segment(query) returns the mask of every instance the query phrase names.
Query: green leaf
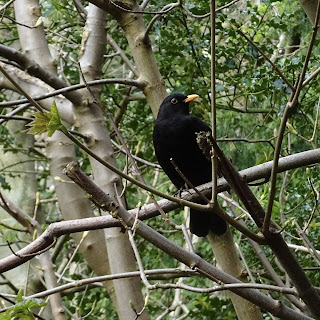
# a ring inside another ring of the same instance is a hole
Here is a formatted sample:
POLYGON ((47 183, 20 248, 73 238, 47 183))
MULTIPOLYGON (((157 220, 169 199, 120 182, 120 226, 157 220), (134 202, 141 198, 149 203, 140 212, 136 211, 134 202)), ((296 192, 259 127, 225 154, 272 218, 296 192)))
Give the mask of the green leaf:
POLYGON ((35 119, 31 122, 26 125, 32 127, 28 132, 30 134, 41 134, 47 132, 47 126, 50 120, 50 116, 49 113, 46 113, 38 112, 34 114, 35 119))
POLYGON ((52 105, 51 109, 49 113, 44 113, 38 112, 34 114, 35 119, 27 125, 31 127, 33 127, 27 132, 30 134, 40 134, 46 132, 48 132, 48 136, 50 137, 53 135, 56 130, 60 130, 66 133, 67 129, 62 123, 55 101, 54 101, 52 105))
POLYGON ((47 303, 41 299, 23 299, 22 291, 21 289, 18 293, 17 298, 17 304, 9 308, 6 312, 1 314, 0 316, 0 320, 11 320, 15 319, 24 320, 31 320, 36 319, 30 309, 32 308, 36 308, 45 306, 47 303))
POLYGON ((16 301, 18 302, 22 302, 23 301, 23 297, 22 290, 20 290, 17 295, 17 297, 16 301))
POLYGON ((33 308, 42 307, 46 305, 47 303, 41 299, 33 298, 31 299, 29 299, 24 301, 24 305, 28 308, 33 308))
POLYGON ((59 115, 58 109, 56 105, 55 101, 54 101, 51 108, 50 113, 50 120, 48 124, 47 123, 48 136, 51 137, 57 129, 58 130, 62 130, 64 126, 63 125, 61 121, 61 119, 59 115))

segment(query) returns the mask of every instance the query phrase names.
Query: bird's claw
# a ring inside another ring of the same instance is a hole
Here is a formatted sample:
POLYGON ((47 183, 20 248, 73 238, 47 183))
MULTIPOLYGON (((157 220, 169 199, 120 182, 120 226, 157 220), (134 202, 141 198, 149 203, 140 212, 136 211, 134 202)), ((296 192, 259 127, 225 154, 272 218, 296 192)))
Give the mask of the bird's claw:
POLYGON ((187 187, 182 187, 180 188, 179 188, 173 196, 176 197, 181 198, 183 192, 188 192, 190 195, 191 193, 187 187))

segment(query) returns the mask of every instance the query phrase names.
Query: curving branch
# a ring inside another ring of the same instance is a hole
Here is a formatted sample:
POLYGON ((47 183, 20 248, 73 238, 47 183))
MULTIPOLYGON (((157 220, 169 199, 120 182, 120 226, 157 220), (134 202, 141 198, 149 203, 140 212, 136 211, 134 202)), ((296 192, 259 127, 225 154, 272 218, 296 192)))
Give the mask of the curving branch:
POLYGON ((155 22, 161 18, 163 14, 165 14, 169 12, 173 9, 180 6, 180 3, 172 3, 163 7, 160 12, 157 13, 152 19, 146 29, 144 36, 144 41, 146 41, 151 30, 155 22))
MULTIPOLYGON (((161 235, 145 224, 138 220, 122 207, 115 203, 114 200, 100 189, 82 172, 77 164, 71 163, 65 168, 64 172, 75 182, 88 193, 92 196, 93 202, 97 204, 102 210, 110 212, 122 223, 124 227, 129 229, 134 228, 136 233, 160 249, 176 259, 212 280, 216 281, 217 279, 223 283, 228 284, 234 283, 241 284, 242 282, 213 266, 195 254, 188 252, 161 235)), ((282 305, 278 308, 278 303, 254 289, 242 290, 238 288, 230 288, 230 291, 267 310, 277 316, 284 319, 289 319, 294 316, 296 312, 282 305)), ((310 318, 306 316, 306 319, 310 318)))
MULTIPOLYGON (((62 94, 76 106, 81 104, 83 100, 82 94, 73 91, 83 88, 87 86, 84 84, 80 84, 73 86, 69 86, 69 84, 62 80, 56 75, 50 72, 43 68, 37 63, 24 54, 12 48, 0 44, 0 55, 12 61, 14 61, 24 70, 29 74, 38 78, 46 83, 56 90, 55 93, 45 94, 43 99, 46 98, 51 97, 54 95, 62 94)), ((123 84, 137 87, 143 89, 146 84, 142 81, 138 80, 126 79, 103 79, 93 81, 93 85, 109 84, 114 83, 123 84)), ((8 106, 12 105, 12 103, 7 103, 1 106, 8 106)), ((20 103, 25 103, 25 100, 20 100, 20 103)), ((33 99, 36 101, 42 99, 33 99)), ((92 83, 88 82, 89 86, 92 83)))
MULTIPOLYGON (((53 91, 36 97, 32 97, 33 100, 38 101, 46 99, 52 97, 60 95, 60 94, 65 95, 70 92, 85 88, 87 86, 99 86, 105 84, 121 84, 130 86, 134 86, 138 88, 142 88, 144 84, 140 80, 129 79, 116 78, 112 79, 104 79, 89 81, 85 84, 70 85, 66 87, 59 89, 53 91)), ((20 99, 18 100, 6 101, 0 103, 0 108, 15 106, 21 104, 29 102, 27 99, 20 99)))
POLYGON ((232 26, 238 34, 239 34, 252 46, 258 51, 271 66, 284 82, 292 91, 294 90, 294 86, 291 84, 287 78, 277 66, 276 64, 272 62, 270 58, 265 54, 263 50, 262 51, 258 45, 257 45, 243 32, 242 31, 239 26, 233 25, 232 26))
POLYGON ((114 49, 115 51, 122 59, 127 65, 137 78, 138 76, 139 78, 139 74, 133 63, 132 63, 126 55, 125 53, 116 42, 108 32, 107 36, 107 40, 111 45, 114 49))
MULTIPOLYGON (((253 288, 263 290, 269 290, 282 293, 297 295, 295 288, 285 288, 273 285, 257 284, 244 283, 240 284, 225 284, 216 286, 209 288, 197 288, 181 284, 163 284, 157 283, 149 287, 151 291, 159 288, 164 289, 174 289, 178 288, 192 292, 205 293, 209 293, 228 290, 231 288, 253 288)), ((110 281, 116 279, 121 279, 135 277, 140 277, 140 271, 130 271, 132 272, 127 272, 109 275, 88 278, 61 285, 55 288, 46 290, 23 298, 28 299, 43 298, 58 292, 63 292, 70 289, 88 286, 90 284, 99 284, 104 281, 110 281)), ((167 269, 155 269, 151 270, 143 270, 148 279, 154 280, 163 279, 161 278, 168 279, 182 277, 189 277, 195 275, 200 275, 199 273, 193 270, 167 269)))
MULTIPOLYGON (((59 222, 51 224, 42 235, 29 245, 22 249, 21 255, 25 254, 29 255, 45 248, 49 246, 53 239, 62 235, 90 230, 94 230, 113 227, 118 227, 122 225, 118 220, 110 216, 97 217, 59 222)), ((285 157, 279 160, 278 172, 282 172, 300 167, 318 164, 320 163, 320 149, 316 149, 285 157)), ((273 164, 273 160, 241 171, 239 173, 246 182, 251 182, 261 179, 265 179, 269 177, 273 164)), ((159 215, 157 208, 154 204, 150 204, 128 211, 130 215, 134 217, 138 216, 139 220, 145 220, 159 215)), ((18 266, 31 259, 30 255, 22 258, 13 255, 0 260, 0 273, 10 270, 18 266)), ((178 203, 166 200, 162 200, 158 202, 164 212, 168 212, 181 206, 178 203)), ((183 199, 193 201, 199 200, 199 197, 192 189, 182 193, 183 199)), ((218 183, 217 191, 222 192, 228 190, 229 186, 224 178, 219 178, 218 183)), ((210 196, 211 192, 211 184, 210 182, 198 187, 198 190, 210 196)))
MULTIPOLYGON (((42 67, 32 59, 31 59, 26 55, 12 48, 0 44, 0 55, 8 60, 16 62, 19 66, 29 74, 38 78, 48 84, 52 87, 56 89, 60 89, 67 86, 68 84, 62 80, 56 75, 42 67)), ((80 95, 76 93, 72 92, 66 95, 67 99, 73 102, 77 105, 81 103, 82 100, 80 95)))
POLYGON ((317 10, 315 20, 315 25, 313 28, 313 32, 309 44, 301 74, 294 88, 284 111, 283 117, 282 117, 276 144, 274 155, 274 166, 272 170, 271 176, 270 189, 267 209, 266 214, 264 218, 263 229, 263 233, 267 232, 271 218, 272 213, 272 209, 274 202, 276 190, 277 171, 278 161, 280 154, 284 134, 286 127, 287 121, 293 109, 297 106, 299 97, 302 89, 303 83, 312 51, 315 41, 317 35, 319 16, 320 18, 320 2, 318 2, 317 10))
MULTIPOLYGON (((173 9, 177 7, 181 8, 185 11, 187 15, 193 18, 200 19, 210 17, 210 12, 203 15, 198 15, 194 14, 184 5, 180 1, 176 3, 170 3, 165 6, 158 12, 135 11, 131 11, 123 8, 120 8, 128 12, 144 14, 153 14, 155 15, 150 22, 147 28, 144 37, 145 41, 146 40, 155 22, 160 19, 163 15, 168 13, 173 9)), ((240 0, 234 0, 225 5, 216 9, 215 10, 216 13, 222 11, 222 10, 227 8, 238 2, 240 0)))

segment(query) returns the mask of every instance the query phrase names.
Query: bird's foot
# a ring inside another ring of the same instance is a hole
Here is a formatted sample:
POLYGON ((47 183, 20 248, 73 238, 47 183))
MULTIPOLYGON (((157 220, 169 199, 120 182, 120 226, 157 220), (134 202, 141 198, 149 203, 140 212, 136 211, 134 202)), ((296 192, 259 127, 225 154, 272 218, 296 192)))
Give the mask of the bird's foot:
POLYGON ((182 188, 179 188, 173 196, 176 197, 181 198, 183 192, 187 192, 191 194, 188 188, 184 187, 180 187, 182 188))

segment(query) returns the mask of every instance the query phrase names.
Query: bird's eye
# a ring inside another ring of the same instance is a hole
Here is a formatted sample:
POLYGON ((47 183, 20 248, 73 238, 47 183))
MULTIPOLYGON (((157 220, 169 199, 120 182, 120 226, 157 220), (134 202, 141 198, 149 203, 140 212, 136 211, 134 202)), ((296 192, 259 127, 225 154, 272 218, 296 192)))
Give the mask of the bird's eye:
POLYGON ((178 102, 179 101, 175 98, 171 99, 171 101, 172 104, 177 104, 178 102))

